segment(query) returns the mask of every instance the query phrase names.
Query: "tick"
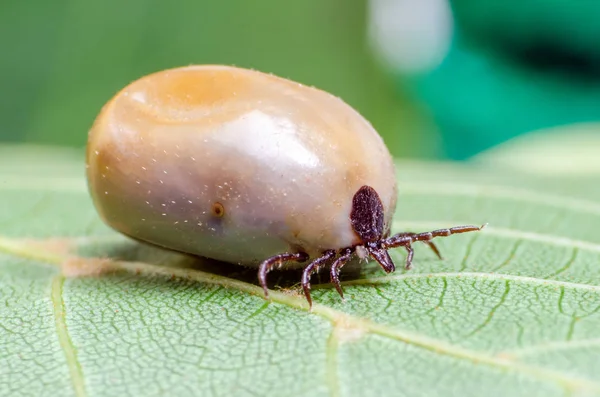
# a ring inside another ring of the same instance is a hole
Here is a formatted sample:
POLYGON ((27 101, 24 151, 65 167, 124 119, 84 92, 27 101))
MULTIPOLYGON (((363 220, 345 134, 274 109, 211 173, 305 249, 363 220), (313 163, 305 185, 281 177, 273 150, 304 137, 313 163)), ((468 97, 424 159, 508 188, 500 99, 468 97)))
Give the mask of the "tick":
POLYGON ((423 233, 401 233, 390 236, 391 220, 396 207, 397 189, 393 160, 381 137, 365 119, 339 98, 320 90, 261 72, 226 66, 207 65, 177 68, 151 74, 131 83, 119 92, 102 108, 89 133, 86 160, 89 191, 100 217, 112 228, 134 239, 176 251, 258 268, 258 280, 268 297, 267 274, 275 267, 303 267, 302 288, 311 306, 310 277, 320 267, 329 266, 331 282, 343 298, 339 277, 340 270, 353 256, 374 258, 388 274, 396 269, 388 253, 390 248, 403 247, 407 253, 405 268, 411 268, 414 242, 425 242, 440 257, 439 251, 430 240, 436 237, 480 230, 480 226, 460 226, 423 233))

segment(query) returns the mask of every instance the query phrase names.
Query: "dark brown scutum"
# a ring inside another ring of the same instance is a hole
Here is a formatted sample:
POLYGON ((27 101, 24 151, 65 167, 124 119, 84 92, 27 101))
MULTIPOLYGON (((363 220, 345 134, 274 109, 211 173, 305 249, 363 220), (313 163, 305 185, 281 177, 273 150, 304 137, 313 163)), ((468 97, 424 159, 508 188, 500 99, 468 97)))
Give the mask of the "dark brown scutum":
POLYGON ((350 218, 352 227, 355 232, 360 238, 363 243, 381 240, 384 230, 384 217, 383 206, 378 194, 371 186, 362 186, 353 197, 350 218))

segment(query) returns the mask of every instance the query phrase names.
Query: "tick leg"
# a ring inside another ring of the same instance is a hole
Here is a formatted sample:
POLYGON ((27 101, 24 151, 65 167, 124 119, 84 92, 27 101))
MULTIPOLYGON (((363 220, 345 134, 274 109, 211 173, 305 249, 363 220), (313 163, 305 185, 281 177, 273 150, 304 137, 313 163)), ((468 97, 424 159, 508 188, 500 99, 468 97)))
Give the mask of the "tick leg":
POLYGON ((407 251, 407 255, 405 268, 406 270, 410 270, 412 267, 412 262, 414 254, 414 250, 413 249, 410 245, 406 245, 405 248, 407 251))
POLYGON ((426 243, 441 261, 443 258, 439 250, 435 244, 433 242, 429 241, 424 241, 425 245, 426 243))
POLYGON ((305 253, 282 253, 268 258, 261 263, 259 267, 258 275, 259 283, 264 290, 265 298, 269 297, 268 296, 268 291, 266 278, 268 273, 270 272, 275 265, 279 265, 283 263, 288 261, 303 262, 308 259, 308 255, 305 253))
MULTIPOLYGON (((437 247, 433 242, 429 241, 423 241, 423 243, 427 244, 440 260, 443 259, 439 250, 437 247)), ((416 233, 408 232, 402 232, 404 233, 399 233, 394 236, 409 236, 416 235, 416 233)))
MULTIPOLYGON (((387 249, 403 246, 407 249, 408 255, 406 265, 406 269, 410 269, 412 262, 413 254, 411 244, 417 241, 421 241, 426 243, 430 243, 430 240, 436 237, 444 237, 456 234, 482 230, 487 225, 477 226, 473 226, 469 225, 467 226, 459 226, 446 229, 442 229, 421 233, 400 233, 386 239, 381 242, 382 248, 387 249)), ((441 257, 437 248, 435 246, 431 248, 441 257)))
POLYGON ((469 225, 467 226, 460 226, 444 229, 440 229, 428 232, 410 234, 402 233, 397 234, 382 241, 382 247, 389 249, 394 247, 410 245, 414 242, 419 241, 427 242, 436 237, 444 237, 456 234, 482 230, 486 225, 478 226, 473 226, 469 225))
POLYGON ((310 307, 312 308, 312 301, 310 293, 310 278, 313 272, 323 265, 325 263, 336 255, 335 251, 331 250, 328 250, 323 253, 323 255, 312 261, 304 270, 302 277, 302 286, 305 295, 310 307))
POLYGON ((342 298, 344 297, 342 288, 340 284, 339 278, 339 274, 341 269, 350 259, 354 251, 350 248, 347 248, 342 251, 340 255, 333 263, 330 270, 330 276, 331 282, 335 287, 338 292, 342 298))

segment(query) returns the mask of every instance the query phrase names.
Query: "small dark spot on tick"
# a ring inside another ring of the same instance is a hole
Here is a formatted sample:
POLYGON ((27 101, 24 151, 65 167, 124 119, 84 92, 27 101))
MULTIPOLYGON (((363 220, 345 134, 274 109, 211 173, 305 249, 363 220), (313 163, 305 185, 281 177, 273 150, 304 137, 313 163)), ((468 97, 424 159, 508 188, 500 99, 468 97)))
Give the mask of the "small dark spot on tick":
POLYGON ((216 202, 214 203, 213 204, 211 210, 212 215, 216 217, 220 217, 224 216, 225 211, 224 207, 221 203, 217 202, 216 202))

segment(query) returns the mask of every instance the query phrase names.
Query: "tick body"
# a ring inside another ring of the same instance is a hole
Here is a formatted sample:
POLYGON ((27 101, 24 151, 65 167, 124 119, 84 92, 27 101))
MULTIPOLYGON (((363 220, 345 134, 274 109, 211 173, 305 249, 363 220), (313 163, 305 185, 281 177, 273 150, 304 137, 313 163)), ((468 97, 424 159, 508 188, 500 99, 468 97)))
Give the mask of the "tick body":
POLYGON ((146 76, 125 87, 104 106, 89 134, 87 153, 87 178, 92 199, 102 219, 114 229, 135 239, 173 250, 238 264, 259 267, 259 283, 266 289, 266 275, 276 265, 304 267, 303 288, 310 303, 310 274, 319 267, 331 266, 332 280, 341 294, 337 275, 343 264, 358 252, 365 252, 378 261, 388 273, 395 269, 386 249, 405 245, 412 261, 412 241, 428 241, 435 236, 481 229, 473 226, 459 227, 431 233, 389 236, 391 219, 396 207, 396 181, 393 161, 382 139, 366 120, 341 100, 323 91, 260 72, 225 66, 208 65, 171 69, 146 76))

